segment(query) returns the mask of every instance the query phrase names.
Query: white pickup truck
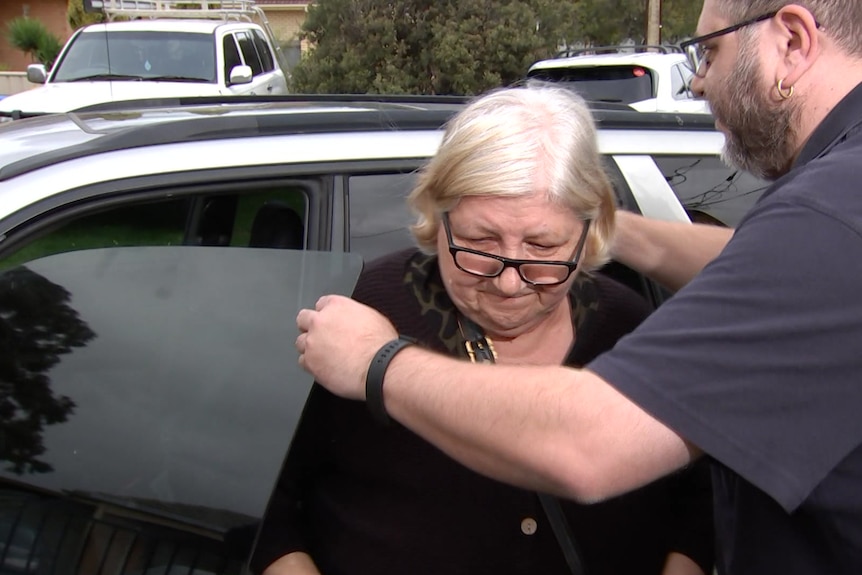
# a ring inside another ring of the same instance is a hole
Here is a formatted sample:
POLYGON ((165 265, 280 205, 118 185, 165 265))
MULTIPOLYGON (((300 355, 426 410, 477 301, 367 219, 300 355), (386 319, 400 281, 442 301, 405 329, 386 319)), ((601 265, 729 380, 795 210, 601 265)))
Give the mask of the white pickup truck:
POLYGON ((113 101, 160 97, 262 95, 286 94, 288 90, 280 52, 262 10, 251 0, 231 0, 194 2, 170 0, 104 0, 98 3, 109 21, 79 28, 67 42, 49 73, 42 64, 31 64, 27 70, 28 81, 44 86, 0 99, 0 120, 56 112, 63 112, 90 105, 113 101))

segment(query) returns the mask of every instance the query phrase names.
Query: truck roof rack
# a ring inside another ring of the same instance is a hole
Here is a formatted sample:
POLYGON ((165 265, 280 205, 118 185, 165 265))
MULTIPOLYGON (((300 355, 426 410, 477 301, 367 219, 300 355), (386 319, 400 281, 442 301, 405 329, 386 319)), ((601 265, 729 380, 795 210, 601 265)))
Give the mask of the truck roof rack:
POLYGON ((148 18, 153 19, 183 18, 206 19, 216 19, 224 21, 245 21, 259 24, 266 32, 273 45, 281 69, 288 70, 280 44, 274 34, 263 9, 252 0, 83 0, 84 11, 90 13, 103 13, 109 23, 117 17, 132 19, 148 18))
POLYGON ((554 58, 561 58, 585 55, 610 54, 617 53, 638 53, 653 52, 662 54, 675 53, 681 53, 682 51, 677 45, 621 45, 593 46, 577 48, 568 48, 555 54, 554 58))
POLYGON ((255 19, 266 21, 262 9, 252 0, 85 0, 85 12, 104 13, 109 22, 117 17, 132 18, 185 18, 253 21, 255 19))

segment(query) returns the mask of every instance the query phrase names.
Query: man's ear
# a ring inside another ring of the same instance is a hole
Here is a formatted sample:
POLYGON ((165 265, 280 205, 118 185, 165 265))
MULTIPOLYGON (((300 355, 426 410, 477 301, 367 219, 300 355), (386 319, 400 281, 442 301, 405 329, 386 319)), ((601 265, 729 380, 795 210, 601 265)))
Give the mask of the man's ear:
POLYGON ((772 24, 778 28, 779 51, 782 58, 776 70, 776 80, 782 80, 785 87, 791 87, 812 67, 820 52, 820 45, 818 31, 819 26, 811 12, 802 6, 791 4, 779 10, 772 24))

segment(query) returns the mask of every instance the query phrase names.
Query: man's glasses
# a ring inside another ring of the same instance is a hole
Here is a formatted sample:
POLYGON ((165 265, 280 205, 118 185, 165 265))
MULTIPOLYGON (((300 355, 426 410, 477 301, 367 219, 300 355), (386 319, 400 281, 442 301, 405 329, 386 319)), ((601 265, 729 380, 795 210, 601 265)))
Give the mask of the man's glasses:
POLYGON ((507 267, 514 267, 524 282, 536 286, 552 286, 564 283, 578 267, 580 258, 586 242, 587 233, 590 225, 590 220, 585 222, 572 261, 537 260, 528 260, 512 259, 455 245, 449 224, 448 213, 443 213, 442 218, 443 225, 447 235, 449 251, 453 258, 455 265, 461 270, 472 275, 485 278, 492 278, 500 276, 507 267))
POLYGON ((687 67, 697 76, 702 78, 705 74, 705 62, 707 50, 703 45, 703 42, 734 32, 740 29, 772 18, 777 15, 778 11, 773 11, 754 18, 750 19, 702 36, 696 37, 680 43, 681 50, 685 53, 687 60, 687 67))

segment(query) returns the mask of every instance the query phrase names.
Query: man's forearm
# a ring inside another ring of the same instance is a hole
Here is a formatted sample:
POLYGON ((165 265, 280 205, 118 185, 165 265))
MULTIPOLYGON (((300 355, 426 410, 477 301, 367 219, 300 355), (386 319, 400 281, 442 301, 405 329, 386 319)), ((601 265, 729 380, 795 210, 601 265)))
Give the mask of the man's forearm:
POLYGON ((687 284, 711 261, 719 255, 733 235, 733 229, 710 225, 663 221, 648 219, 630 212, 620 211, 617 215, 616 231, 612 256, 618 261, 675 291, 687 284))
MULTIPOLYGON (((388 414, 470 468, 498 480, 583 501, 602 499, 640 486, 682 467, 697 455, 697 450, 590 371, 558 366, 526 366, 474 364, 411 346, 393 356, 383 376, 382 397, 388 414)), ((398 335, 391 323, 377 311, 343 296, 330 295, 319 298, 314 310, 304 309, 297 314, 299 364, 331 392, 348 399, 366 400, 367 373, 375 355, 398 335)))
POLYGON ((636 488, 685 465, 694 456, 693 448, 589 371, 560 367, 493 366, 471 364, 412 347, 399 354, 391 363, 385 377, 384 396, 386 408, 392 416, 459 461, 478 472, 512 484, 583 501, 596 501, 636 488))

